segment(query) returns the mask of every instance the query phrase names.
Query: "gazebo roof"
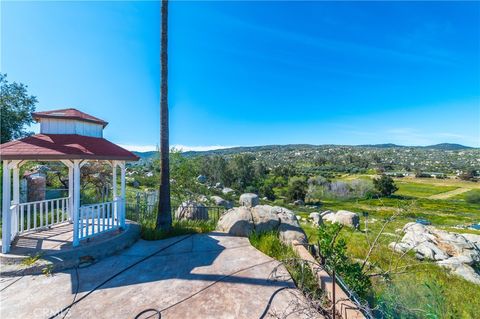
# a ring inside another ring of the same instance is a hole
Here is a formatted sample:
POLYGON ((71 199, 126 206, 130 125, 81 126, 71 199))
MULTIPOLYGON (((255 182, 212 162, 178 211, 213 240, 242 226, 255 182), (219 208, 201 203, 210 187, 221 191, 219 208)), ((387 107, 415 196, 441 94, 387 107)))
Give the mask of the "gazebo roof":
POLYGON ((74 108, 66 108, 68 109, 51 110, 53 111, 36 112, 32 113, 32 117, 37 121, 40 119, 45 118, 64 119, 77 120, 89 122, 103 125, 103 128, 109 123, 105 121, 80 111, 74 108))
POLYGON ((93 137, 74 134, 37 134, 22 139, 8 142, 0 145, 0 156, 2 160, 49 160, 72 159, 107 160, 115 160, 136 161, 140 158, 131 152, 103 138, 93 137))

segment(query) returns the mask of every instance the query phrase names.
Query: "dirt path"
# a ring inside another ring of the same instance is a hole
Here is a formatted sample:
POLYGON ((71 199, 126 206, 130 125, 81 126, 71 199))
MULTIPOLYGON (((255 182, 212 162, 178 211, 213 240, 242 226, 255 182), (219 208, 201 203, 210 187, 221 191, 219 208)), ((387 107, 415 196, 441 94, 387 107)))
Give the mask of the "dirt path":
POLYGON ((454 190, 433 195, 427 198, 432 199, 447 199, 456 195, 458 195, 467 192, 471 190, 470 188, 459 188, 454 190))

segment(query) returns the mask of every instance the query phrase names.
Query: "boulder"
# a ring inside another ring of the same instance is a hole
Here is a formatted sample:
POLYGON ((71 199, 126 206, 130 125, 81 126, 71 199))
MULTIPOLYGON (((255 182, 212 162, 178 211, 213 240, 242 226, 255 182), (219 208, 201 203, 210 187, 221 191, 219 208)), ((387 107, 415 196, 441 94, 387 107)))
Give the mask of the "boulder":
POLYGON ((323 220, 323 217, 328 215, 333 214, 333 212, 329 210, 328 210, 326 211, 325 211, 321 213, 320 212, 320 216, 323 220))
POLYGON ((198 203, 194 201, 185 201, 182 205, 178 207, 175 213, 175 218, 178 220, 208 220, 209 218, 208 213, 208 209, 202 204, 198 203))
POLYGON ((222 215, 217 226, 217 230, 227 233, 231 235, 247 237, 254 231, 261 233, 276 230, 279 232, 279 238, 285 243, 289 245, 295 242, 306 244, 307 240, 305 233, 300 226, 294 213, 287 209, 282 207, 266 205, 258 205, 253 207, 237 207, 229 210, 222 215))
POLYGON ((339 223, 346 226, 356 228, 358 228, 360 223, 360 219, 358 214, 349 211, 343 210, 339 210, 335 215, 334 222, 339 223))
POLYGON ((223 184, 218 182, 215 184, 215 188, 220 189, 224 188, 223 187, 223 184))
POLYGON ((316 226, 318 226, 323 223, 323 221, 319 213, 317 212, 313 212, 309 214, 309 218, 313 221, 311 222, 316 226))
POLYGON ((226 208, 227 209, 233 208, 233 204, 231 202, 224 199, 219 196, 211 196, 210 199, 214 202, 216 206, 222 206, 226 208))
POLYGON ((337 223, 350 227, 354 228, 358 228, 360 223, 360 219, 358 214, 348 211, 343 210, 339 210, 336 214, 330 211, 326 211, 321 214, 320 215, 324 221, 329 221, 333 223, 337 223))
POLYGON ((448 259, 437 262, 439 266, 449 269, 453 273, 457 275, 462 277, 468 281, 480 285, 480 275, 469 265, 465 263, 457 257, 453 257, 448 259))
POLYGON ((223 194, 228 194, 236 192, 232 189, 230 188, 223 188, 222 191, 223 194))
POLYGON ((204 203, 208 201, 208 200, 207 196, 203 195, 199 195, 198 197, 198 201, 204 203))
POLYGON ((245 207, 236 207, 229 210, 222 215, 219 220, 217 226, 217 230, 227 233, 234 236, 248 237, 254 230, 254 224, 252 219, 252 215, 250 209, 245 207))
POLYGON ((241 195, 239 201, 240 206, 251 207, 253 207, 259 204, 259 198, 257 194, 251 193, 245 193, 241 195))
POLYGON ((200 175, 197 177, 197 181, 202 184, 206 183, 207 179, 206 176, 202 175, 200 175))
POLYGON ((480 265, 480 250, 476 244, 475 240, 478 235, 460 234, 437 229, 433 226, 426 226, 422 224, 412 222, 406 224, 403 228, 404 236, 400 242, 393 242, 388 246, 393 250, 401 252, 413 251, 418 259, 426 259, 435 261, 438 265, 451 270, 454 273, 464 278, 469 281, 480 284, 480 275, 473 270, 480 265))
POLYGON ((304 206, 305 204, 303 200, 295 200, 293 203, 294 205, 299 206, 304 206))

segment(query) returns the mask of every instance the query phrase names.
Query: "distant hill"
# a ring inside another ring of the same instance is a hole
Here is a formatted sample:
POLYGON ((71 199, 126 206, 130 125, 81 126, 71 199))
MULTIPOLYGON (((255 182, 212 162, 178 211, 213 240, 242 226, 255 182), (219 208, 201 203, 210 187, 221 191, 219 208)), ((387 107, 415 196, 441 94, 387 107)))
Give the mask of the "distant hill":
MULTIPOLYGON (((448 143, 444 143, 426 146, 407 146, 390 143, 386 143, 384 144, 371 144, 350 146, 348 145, 322 145, 300 144, 276 145, 252 146, 235 147, 231 148, 203 151, 188 151, 183 153, 184 156, 189 157, 201 155, 230 155, 239 153, 272 152, 281 152, 301 150, 307 150, 331 148, 351 148, 355 149, 368 148, 380 149, 399 148, 406 148, 427 149, 453 151, 474 149, 473 147, 465 146, 460 144, 448 143)), ((138 152, 132 152, 140 157, 141 161, 147 161, 158 155, 158 151, 138 152)))
POLYGON ((439 144, 422 147, 425 148, 429 149, 446 150, 458 150, 473 149, 473 147, 465 146, 460 144, 448 143, 443 143, 439 144))
POLYGON ((402 148, 406 147, 406 146, 394 144, 392 143, 387 143, 385 144, 372 144, 360 145, 357 147, 363 147, 380 148, 402 148))

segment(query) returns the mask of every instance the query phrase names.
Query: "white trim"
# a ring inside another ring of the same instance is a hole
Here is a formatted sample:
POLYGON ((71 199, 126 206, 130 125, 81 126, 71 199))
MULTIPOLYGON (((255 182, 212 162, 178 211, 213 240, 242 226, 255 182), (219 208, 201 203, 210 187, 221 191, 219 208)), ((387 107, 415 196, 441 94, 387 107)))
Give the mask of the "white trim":
POLYGON ((74 167, 73 168, 74 185, 73 190, 73 206, 74 204, 73 213, 73 226, 74 224, 73 245, 74 247, 79 245, 79 220, 80 198, 80 168, 81 160, 74 160, 73 163, 74 167))
POLYGON ((10 197, 10 170, 9 166, 10 162, 7 160, 3 160, 3 174, 2 183, 3 189, 2 187, 3 192, 2 203, 2 253, 8 253, 10 250, 11 236, 10 238, 11 232, 11 219, 10 204, 11 206, 10 197))

